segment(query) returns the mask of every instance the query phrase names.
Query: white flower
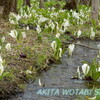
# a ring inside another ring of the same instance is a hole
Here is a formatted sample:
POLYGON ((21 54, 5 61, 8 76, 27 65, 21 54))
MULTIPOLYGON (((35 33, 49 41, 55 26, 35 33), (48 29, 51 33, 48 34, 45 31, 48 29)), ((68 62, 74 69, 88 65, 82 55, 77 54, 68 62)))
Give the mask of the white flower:
POLYGON ((24 32, 22 32, 22 37, 25 38, 26 38, 26 33, 24 32))
POLYGON ((58 33, 59 28, 58 23, 59 22, 55 22, 56 24, 56 32, 58 33))
POLYGON ((92 26, 91 29, 90 39, 94 40, 95 36, 95 31, 94 33, 92 26))
POLYGON ((56 41, 53 41, 51 44, 51 46, 54 50, 55 51, 56 51, 57 45, 56 41))
POLYGON ((50 8, 53 10, 55 10, 55 7, 50 8))
POLYGON ((98 49, 98 53, 97 57, 100 58, 100 44, 98 44, 97 47, 99 50, 98 49))
POLYGON ((75 45, 74 44, 70 44, 68 47, 70 57, 71 55, 72 57, 73 50, 74 52, 75 45))
POLYGON ((39 24, 38 26, 37 24, 37 28, 36 29, 39 34, 41 31, 42 31, 39 24))
POLYGON ((10 13, 11 16, 15 17, 17 21, 21 18, 21 16, 14 13, 10 13))
POLYGON ((79 38, 82 32, 80 31, 82 30, 78 30, 77 34, 77 38, 79 38))
POLYGON ((64 19, 64 23, 63 21, 62 26, 64 26, 64 31, 66 31, 67 27, 70 26, 69 21, 70 20, 64 19))
POLYGON ((100 51, 100 44, 98 44, 97 47, 100 51))
POLYGON ((15 24, 15 21, 10 19, 9 20, 11 24, 15 24))
POLYGON ((5 37, 3 37, 1 38, 2 44, 5 40, 5 37))
POLYGON ((99 67, 97 68, 96 69, 97 72, 100 72, 100 66, 100 61, 98 61, 98 65, 99 67))
POLYGON ((27 70, 26 73, 31 74, 32 74, 32 71, 31 70, 27 70))
POLYGON ((93 32, 93 28, 92 27, 90 28, 91 32, 93 32))
POLYGON ((95 32, 91 32, 90 37, 90 39, 94 40, 95 36, 95 32))
POLYGON ((15 16, 17 21, 22 17, 19 15, 17 15, 15 16))
POLYGON ((0 66, 0 77, 4 71, 4 67, 1 63, 0 66))
POLYGON ((100 72, 100 67, 95 70, 98 72, 100 72))
POLYGON ((29 30, 29 26, 28 27, 27 25, 26 30, 29 30))
POLYGON ((38 83, 39 81, 39 86, 42 86, 41 80, 39 78, 38 83))
POLYGON ((89 97, 88 100, 96 100, 96 96, 92 97, 89 97))
POLYGON ((55 25, 52 21, 51 19, 49 22, 49 27, 53 28, 51 29, 54 30, 55 26, 55 25))
POLYGON ((11 51, 11 44, 9 43, 7 43, 5 47, 8 51, 11 51))
POLYGON ((60 33, 57 33, 56 36, 56 38, 59 38, 60 37, 60 33))
POLYGON ((0 51, 2 47, 3 46, 0 46, 0 51))
POLYGON ((4 70, 4 66, 1 64, 3 64, 3 60, 0 54, 0 76, 1 76, 4 70))
POLYGON ((79 14, 75 11, 73 11, 72 15, 74 16, 72 17, 79 19, 79 14))
POLYGON ((70 26, 69 21, 70 20, 64 19, 64 23, 63 24, 65 27, 70 26))
POLYGON ((18 33, 16 30, 11 30, 11 32, 9 34, 10 36, 16 39, 17 39, 18 33))
POLYGON ((48 18, 41 16, 40 17, 38 20, 38 24, 42 24, 40 23, 44 22, 48 20, 48 18))
POLYGON ((77 72, 77 77, 80 78, 80 70, 78 65, 77 72))
POLYGON ((61 29, 58 31, 62 34, 66 32, 65 31, 61 29))
POLYGON ((4 63, 3 62, 1 55, 0 56, 0 64, 4 63))
POLYGON ((48 27, 45 23, 45 28, 48 29, 48 27))
POLYGON ((100 51, 99 49, 97 57, 100 58, 100 51))
POLYGON ((59 48, 59 57, 62 57, 62 48, 59 48))
POLYGON ((90 70, 90 66, 87 64, 83 64, 82 66, 82 70, 84 75, 88 74, 89 70, 90 70))

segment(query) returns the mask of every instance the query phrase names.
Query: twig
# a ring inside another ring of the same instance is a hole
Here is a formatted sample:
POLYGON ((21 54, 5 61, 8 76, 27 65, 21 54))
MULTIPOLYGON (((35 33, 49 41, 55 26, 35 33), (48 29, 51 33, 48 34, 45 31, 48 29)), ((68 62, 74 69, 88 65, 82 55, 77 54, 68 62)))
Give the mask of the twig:
POLYGON ((63 41, 62 43, 67 44, 72 44, 72 43, 76 45, 82 46, 93 50, 99 50, 99 49, 91 47, 86 45, 75 43, 71 42, 67 42, 63 41))

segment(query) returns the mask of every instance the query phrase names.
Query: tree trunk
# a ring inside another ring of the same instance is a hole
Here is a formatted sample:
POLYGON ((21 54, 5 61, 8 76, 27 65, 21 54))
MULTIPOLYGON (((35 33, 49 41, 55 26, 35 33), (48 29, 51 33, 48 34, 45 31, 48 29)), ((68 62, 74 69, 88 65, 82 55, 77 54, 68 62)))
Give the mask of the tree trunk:
POLYGON ((99 0, 92 0, 92 8, 91 17, 94 21, 98 22, 98 18, 99 10, 99 0))
POLYGON ((31 7, 30 2, 30 0, 23 0, 23 2, 24 4, 22 5, 26 5, 30 7, 31 7))
POLYGON ((91 5, 92 0, 80 0, 80 4, 89 5, 91 5))
POLYGON ((44 8, 44 0, 39 0, 39 6, 40 8, 44 8))
POLYGON ((4 3, 4 4, 3 17, 3 19, 8 19, 9 18, 9 14, 11 10, 11 5, 12 7, 13 0, 6 0, 4 3))
POLYGON ((17 0, 13 0, 13 2, 11 8, 11 12, 19 13, 17 11, 17 0))
POLYGON ((67 0, 65 6, 64 5, 63 9, 72 10, 70 9, 75 10, 77 11, 77 7, 76 0, 69 0, 71 1, 67 0))

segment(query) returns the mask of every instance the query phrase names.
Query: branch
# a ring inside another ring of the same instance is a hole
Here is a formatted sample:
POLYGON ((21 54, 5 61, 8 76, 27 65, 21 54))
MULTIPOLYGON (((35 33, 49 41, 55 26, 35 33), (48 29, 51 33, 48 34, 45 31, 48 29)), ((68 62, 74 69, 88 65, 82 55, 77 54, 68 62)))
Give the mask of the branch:
POLYGON ((99 49, 91 47, 86 45, 75 43, 71 42, 67 42, 63 41, 62 43, 67 44, 72 44, 72 43, 76 45, 82 46, 93 50, 99 50, 99 49))

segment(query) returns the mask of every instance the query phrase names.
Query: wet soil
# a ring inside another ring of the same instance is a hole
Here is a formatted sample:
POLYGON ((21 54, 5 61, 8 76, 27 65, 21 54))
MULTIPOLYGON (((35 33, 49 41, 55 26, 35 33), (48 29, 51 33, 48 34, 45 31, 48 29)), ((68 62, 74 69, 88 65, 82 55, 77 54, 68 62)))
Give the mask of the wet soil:
MULTIPOLYGON (((91 49, 83 46, 76 45, 74 52, 72 57, 68 57, 67 54, 67 50, 64 54, 61 59, 62 63, 53 65, 54 67, 47 71, 42 73, 37 79, 34 83, 31 83, 27 84, 27 86, 25 90, 22 94, 19 94, 9 99, 10 100, 75 100, 76 97, 77 99, 77 95, 66 95, 62 94, 62 89, 90 89, 89 84, 88 86, 89 82, 88 81, 73 79, 70 78, 75 75, 76 75, 76 73, 77 67, 82 65, 82 61, 86 61, 90 62, 94 59, 93 58, 97 56, 98 51, 96 50, 91 49), (40 90, 40 89, 55 89, 56 93, 55 92, 52 94, 48 94, 46 90, 46 94, 44 93, 43 95, 40 90), (40 79, 44 87, 40 87, 39 84, 38 79, 40 79), (58 95, 57 88, 59 92, 59 94, 58 95)), ((99 44, 100 42, 100 41, 79 41, 81 45, 82 44, 83 44, 93 48, 97 48, 97 44, 99 44)), ((82 100, 81 98, 80 100, 82 100)), ((83 100, 85 100, 84 98, 83 100)))

